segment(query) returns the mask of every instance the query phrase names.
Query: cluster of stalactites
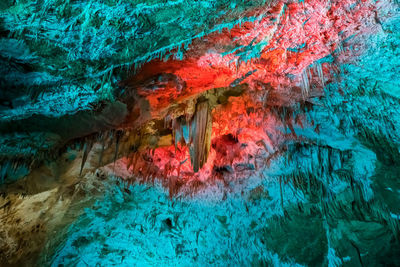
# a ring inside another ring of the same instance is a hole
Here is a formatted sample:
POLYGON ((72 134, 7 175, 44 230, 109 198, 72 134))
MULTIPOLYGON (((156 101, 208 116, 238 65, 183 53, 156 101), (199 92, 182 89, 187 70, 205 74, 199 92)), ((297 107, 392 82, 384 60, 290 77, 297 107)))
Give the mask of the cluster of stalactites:
POLYGON ((325 80, 323 68, 322 63, 317 61, 313 64, 305 68, 301 75, 301 86, 303 98, 305 98, 309 96, 313 79, 315 74, 317 74, 319 79, 319 82, 322 88, 326 87, 325 86, 325 80))
POLYGON ((192 118, 188 120, 182 117, 173 120, 172 125, 175 143, 176 148, 179 142, 189 147, 190 157, 192 166, 194 172, 198 172, 201 167, 206 163, 211 145, 212 119, 209 104, 207 100, 204 100, 197 103, 195 112, 192 118))

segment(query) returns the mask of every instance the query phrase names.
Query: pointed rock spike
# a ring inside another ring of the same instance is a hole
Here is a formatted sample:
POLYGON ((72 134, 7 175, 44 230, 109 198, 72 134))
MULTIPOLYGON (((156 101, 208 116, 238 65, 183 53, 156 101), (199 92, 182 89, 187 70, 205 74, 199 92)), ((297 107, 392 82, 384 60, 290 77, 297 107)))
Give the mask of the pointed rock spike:
POLYGON ((115 167, 115 162, 118 156, 118 153, 120 140, 123 135, 123 131, 120 130, 116 132, 115 135, 116 144, 115 149, 114 160, 113 158, 114 165, 115 167))
POLYGON ((82 174, 83 168, 86 161, 89 153, 93 145, 93 139, 89 137, 88 142, 85 142, 83 149, 84 150, 82 158, 81 166, 80 171, 80 177, 82 174))
POLYGON ((212 124, 210 111, 208 101, 202 101, 197 104, 195 113, 192 121, 191 126, 190 133, 191 131, 192 142, 190 146, 190 155, 193 168, 194 172, 198 172, 198 171, 204 164, 206 162, 211 144, 211 136, 212 124))

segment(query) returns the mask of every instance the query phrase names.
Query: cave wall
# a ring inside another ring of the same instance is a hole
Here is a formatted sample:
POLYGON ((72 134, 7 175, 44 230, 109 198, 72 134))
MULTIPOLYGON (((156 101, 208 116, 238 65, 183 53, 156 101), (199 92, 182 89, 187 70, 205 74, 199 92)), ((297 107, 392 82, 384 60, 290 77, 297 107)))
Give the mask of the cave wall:
POLYGON ((1 265, 160 265, 349 266, 399 265, 399 196, 400 113, 398 67, 400 61, 399 6, 396 1, 145 1, 25 1, 0 3, 0 101, 0 150, 1 216, 0 237, 1 265))

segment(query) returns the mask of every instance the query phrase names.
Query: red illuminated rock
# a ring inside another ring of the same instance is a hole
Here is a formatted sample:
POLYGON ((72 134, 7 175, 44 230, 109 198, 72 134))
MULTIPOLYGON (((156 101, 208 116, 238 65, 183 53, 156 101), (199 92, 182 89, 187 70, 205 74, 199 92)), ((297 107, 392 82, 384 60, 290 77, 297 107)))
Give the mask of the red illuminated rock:
POLYGON ((293 112, 294 104, 311 105, 311 98, 323 96, 323 87, 332 79, 335 72, 334 63, 318 61, 332 54, 339 55, 343 41, 357 34, 373 31, 376 25, 374 6, 367 1, 313 1, 284 3, 280 2, 273 6, 251 11, 248 15, 260 16, 255 22, 246 22, 230 30, 226 29, 219 33, 213 33, 203 39, 195 40, 181 59, 155 60, 145 64, 137 73, 122 83, 132 94, 130 106, 133 115, 126 123, 140 129, 153 120, 152 129, 146 133, 164 141, 153 143, 151 153, 142 150, 137 152, 143 156, 131 156, 131 160, 126 160, 133 174, 137 176, 154 176, 188 181, 195 179, 205 180, 222 175, 239 177, 242 172, 247 174, 264 165, 268 157, 274 154, 282 140, 297 138, 294 128, 295 123, 304 128, 301 116, 293 112), (291 133, 286 135, 279 131, 279 127, 288 128, 291 133), (164 121, 163 127, 155 127, 155 121, 164 121))

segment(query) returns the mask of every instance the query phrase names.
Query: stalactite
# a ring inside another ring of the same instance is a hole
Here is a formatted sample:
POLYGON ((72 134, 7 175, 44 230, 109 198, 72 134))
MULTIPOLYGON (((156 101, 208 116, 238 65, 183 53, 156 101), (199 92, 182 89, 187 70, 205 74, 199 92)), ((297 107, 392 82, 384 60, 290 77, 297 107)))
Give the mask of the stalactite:
POLYGON ((114 132, 115 132, 114 130, 110 130, 108 133, 107 142, 108 140, 107 145, 107 147, 111 147, 112 144, 114 140, 114 132))
POLYGON ((173 137, 174 138, 175 150, 177 149, 177 146, 179 142, 181 142, 183 136, 182 129, 181 125, 180 118, 179 118, 172 120, 173 137))
POLYGON ((279 180, 280 192, 280 202, 282 210, 284 210, 283 200, 283 196, 282 183, 282 176, 279 176, 279 180))
POLYGON ((196 109, 193 120, 192 119, 190 130, 190 138, 191 142, 190 147, 190 155, 193 168, 194 172, 198 172, 198 171, 204 164, 207 160, 211 144, 211 134, 212 126, 211 115, 209 105, 207 101, 202 101, 197 104, 196 109))
POLYGON ((310 67, 306 67, 304 71, 302 72, 301 77, 301 85, 303 97, 304 98, 309 95, 310 89, 310 79, 312 78, 311 75, 309 68, 310 67))
POLYGON ((100 138, 101 146, 101 150, 99 154, 98 166, 99 168, 102 164, 102 159, 105 147, 106 138, 105 137, 105 133, 101 133, 99 137, 100 138))
POLYGON ((115 148, 115 152, 113 162, 114 160, 114 164, 115 166, 115 162, 118 156, 119 144, 121 139, 124 134, 124 132, 122 131, 117 131, 115 135, 116 143, 115 148))
POLYGON ((181 127, 182 132, 182 136, 186 144, 189 144, 190 140, 190 128, 189 126, 186 122, 182 124, 181 127))
POLYGON ((81 166, 80 171, 80 175, 82 175, 83 168, 89 154, 92 148, 93 144, 93 138, 88 138, 84 145, 84 152, 82 158, 81 166))
POLYGON ((320 62, 317 62, 316 67, 318 76, 321 82, 323 87, 325 87, 325 82, 323 70, 322 65, 320 62))
POLYGON ((4 183, 5 179, 6 179, 7 173, 10 163, 8 160, 1 166, 0 171, 1 169, 0 174, 0 183, 4 183))

